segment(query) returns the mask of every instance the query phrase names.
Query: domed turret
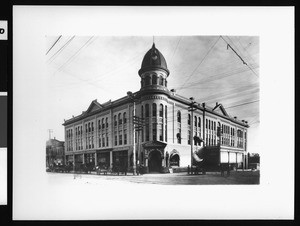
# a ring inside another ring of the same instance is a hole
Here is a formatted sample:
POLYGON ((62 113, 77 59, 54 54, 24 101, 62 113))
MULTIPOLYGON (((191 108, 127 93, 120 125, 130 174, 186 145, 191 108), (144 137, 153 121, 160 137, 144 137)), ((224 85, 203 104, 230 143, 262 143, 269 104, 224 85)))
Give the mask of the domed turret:
POLYGON ((141 78, 141 90, 163 90, 167 91, 167 78, 169 74, 169 70, 168 70, 165 58, 155 46, 154 42, 152 46, 152 47, 145 55, 142 62, 141 68, 138 73, 141 78))
POLYGON ((169 70, 168 70, 166 61, 164 57, 157 48, 156 48, 154 43, 153 43, 152 47, 145 55, 142 62, 141 68, 138 73, 139 73, 140 77, 144 72, 154 70, 162 70, 166 73, 167 77, 169 74, 169 70))

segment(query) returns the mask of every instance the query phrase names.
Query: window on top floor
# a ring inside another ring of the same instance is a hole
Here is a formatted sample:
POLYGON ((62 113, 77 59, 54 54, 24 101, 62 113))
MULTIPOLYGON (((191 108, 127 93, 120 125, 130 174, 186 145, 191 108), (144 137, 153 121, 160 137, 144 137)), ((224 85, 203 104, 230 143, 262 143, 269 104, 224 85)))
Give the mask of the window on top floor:
POLYGON ((149 104, 146 104, 145 107, 145 117, 149 117, 149 104))
POLYGON ((177 113, 177 122, 180 123, 181 123, 181 112, 179 110, 177 113))
POLYGON ((151 83, 151 79, 150 75, 146 75, 145 78, 145 86, 149 86, 151 83))
POLYGON ((161 75, 159 78, 159 85, 163 86, 163 77, 161 75))
POLYGON ((157 116, 157 106, 154 102, 152 105, 152 116, 155 117, 157 116))
POLYGON ((163 104, 160 104, 159 107, 159 117, 163 117, 163 104))
POLYGON ((197 118, 198 117, 194 116, 194 126, 197 127, 197 118))
POLYGON ((121 125, 122 123, 121 113, 119 113, 118 116, 118 124, 121 125))
POLYGON ((123 114, 123 121, 125 125, 127 122, 126 113, 125 111, 123 114))
POLYGON ((167 106, 165 106, 165 123, 167 123, 167 117, 168 119, 167 114, 167 106))
POLYGON ((152 76, 152 85, 156 85, 157 83, 157 76, 158 75, 154 74, 152 76))
POLYGON ((114 126, 117 126, 117 117, 118 116, 114 115, 114 126))
POLYGON ((188 114, 188 125, 191 125, 191 116, 192 115, 188 114))

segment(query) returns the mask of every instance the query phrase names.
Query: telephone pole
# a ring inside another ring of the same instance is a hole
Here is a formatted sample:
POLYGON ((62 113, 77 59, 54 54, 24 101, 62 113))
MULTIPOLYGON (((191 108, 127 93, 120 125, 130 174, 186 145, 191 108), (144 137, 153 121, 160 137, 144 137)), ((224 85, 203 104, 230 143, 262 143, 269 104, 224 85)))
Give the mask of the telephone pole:
POLYGON ((191 102, 188 110, 189 111, 191 112, 191 175, 192 173, 193 160, 193 156, 194 140, 194 117, 193 113, 196 109, 195 102, 193 97, 190 97, 191 102))
POLYGON ((51 140, 51 133, 54 131, 52 129, 48 129, 49 135, 49 140, 51 140))

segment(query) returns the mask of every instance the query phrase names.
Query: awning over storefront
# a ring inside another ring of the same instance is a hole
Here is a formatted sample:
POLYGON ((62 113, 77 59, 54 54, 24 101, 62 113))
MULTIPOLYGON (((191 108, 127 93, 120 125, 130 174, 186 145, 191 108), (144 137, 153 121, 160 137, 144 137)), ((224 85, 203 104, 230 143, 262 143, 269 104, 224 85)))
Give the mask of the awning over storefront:
POLYGON ((204 147, 200 147, 202 148, 198 148, 193 154, 193 158, 194 158, 196 162, 202 162, 203 161, 203 157, 204 147))

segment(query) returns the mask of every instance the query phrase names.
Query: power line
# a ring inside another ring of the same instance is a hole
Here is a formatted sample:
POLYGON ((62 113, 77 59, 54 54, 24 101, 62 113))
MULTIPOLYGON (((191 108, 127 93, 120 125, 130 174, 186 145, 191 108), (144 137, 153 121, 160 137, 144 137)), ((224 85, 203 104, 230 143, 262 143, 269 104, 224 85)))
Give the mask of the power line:
POLYGON ((182 38, 182 37, 181 35, 178 41, 174 51, 171 59, 170 62, 172 62, 178 47, 180 42, 182 38))
POLYGON ((74 36, 70 38, 58 51, 49 58, 48 63, 50 60, 50 64, 59 54, 57 53, 61 53, 61 52, 66 46, 70 44, 70 42, 76 37, 74 36))
POLYGON ((87 45, 94 36, 92 36, 92 37, 88 39, 88 41, 83 44, 75 53, 76 54, 74 54, 60 67, 59 68, 56 72, 59 71, 72 60, 73 60, 80 51, 87 45))
POLYGON ((214 81, 223 79, 234 75, 239 74, 250 70, 243 67, 239 68, 237 68, 227 72, 216 74, 212 76, 205 78, 199 80, 189 84, 183 88, 187 88, 201 84, 209 83, 214 81))
POLYGON ((225 108, 227 109, 237 107, 249 104, 257 102, 259 102, 259 100, 256 100, 254 101, 241 104, 228 107, 225 108))
POLYGON ((203 58, 194 70, 190 75, 188 78, 181 87, 181 88, 179 88, 179 90, 183 88, 182 87, 184 87, 184 86, 189 80, 199 67, 205 59, 207 56, 211 51, 217 43, 219 41, 220 37, 218 37, 218 38, 215 42, 210 48, 203 58))
POLYGON ((60 39, 62 36, 61 34, 58 38, 50 48, 47 52, 46 54, 46 56, 49 52, 55 45, 60 39))
POLYGON ((250 70, 258 77, 258 76, 254 71, 243 59, 231 46, 222 36, 220 36, 226 43, 227 44, 227 48, 230 47, 235 54, 240 58, 243 63, 244 64, 248 67, 249 67, 250 70))

